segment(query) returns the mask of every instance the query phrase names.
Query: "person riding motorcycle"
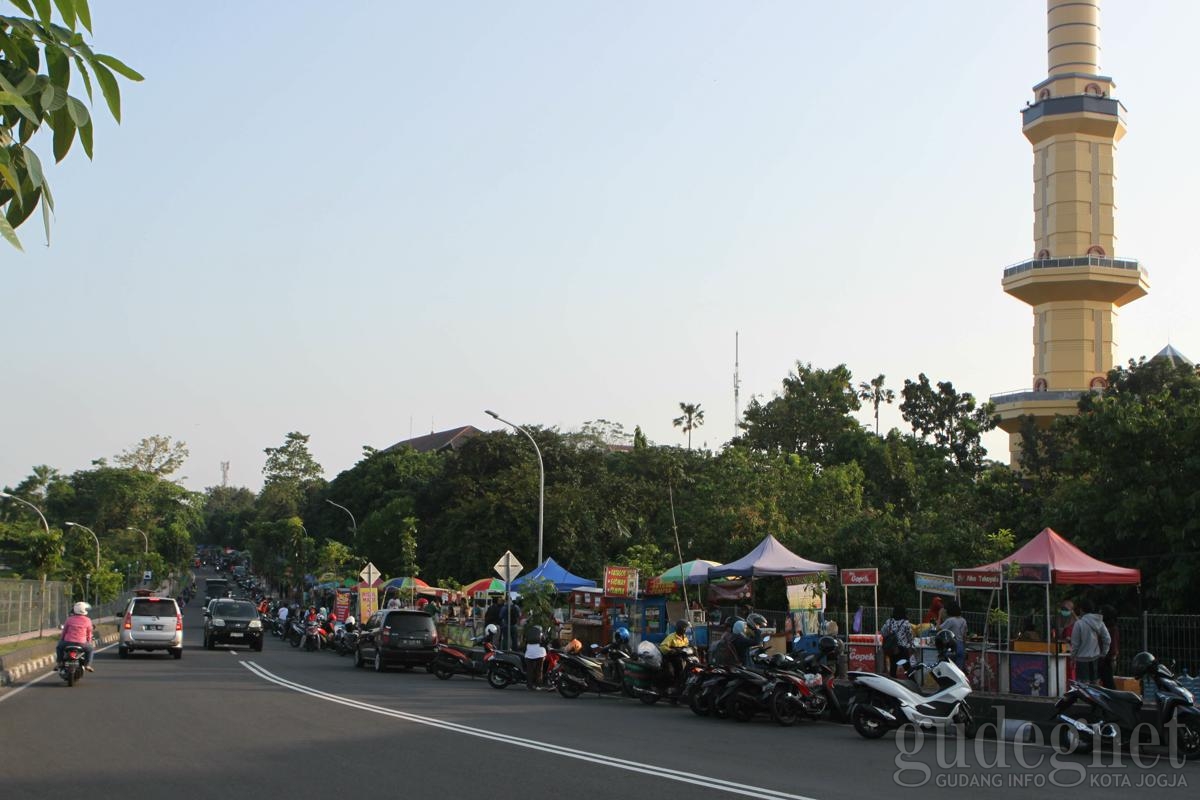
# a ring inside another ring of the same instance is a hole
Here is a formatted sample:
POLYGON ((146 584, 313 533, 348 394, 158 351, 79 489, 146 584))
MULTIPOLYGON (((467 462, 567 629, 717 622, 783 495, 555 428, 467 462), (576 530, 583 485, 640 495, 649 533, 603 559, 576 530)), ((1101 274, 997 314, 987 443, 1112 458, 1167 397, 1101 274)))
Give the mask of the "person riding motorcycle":
POLYGON ((684 657, 682 650, 693 645, 687 635, 690 626, 686 620, 679 620, 675 623, 674 632, 665 637, 659 646, 664 656, 664 667, 669 671, 672 685, 678 684, 684 657))
POLYGON ((62 635, 56 647, 57 665, 63 664, 65 648, 70 644, 81 646, 85 653, 83 667, 87 672, 95 672, 92 666, 93 650, 93 625, 88 615, 91 606, 84 602, 76 602, 71 609, 71 613, 62 627, 62 635))

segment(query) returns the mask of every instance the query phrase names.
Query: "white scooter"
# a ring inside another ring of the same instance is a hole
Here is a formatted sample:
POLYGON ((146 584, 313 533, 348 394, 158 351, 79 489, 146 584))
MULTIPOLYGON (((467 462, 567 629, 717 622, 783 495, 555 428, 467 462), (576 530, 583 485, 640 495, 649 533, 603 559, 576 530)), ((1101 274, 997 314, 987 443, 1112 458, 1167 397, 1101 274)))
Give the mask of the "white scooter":
POLYGON ((972 738, 977 730, 966 699, 972 691, 967 677, 952 660, 956 647, 955 635, 949 631, 940 631, 935 638, 939 659, 937 665, 918 664, 909 667, 911 675, 923 680, 928 673, 938 684, 936 691, 927 695, 920 687, 921 683, 911 679, 900 680, 869 672, 850 672, 849 676, 856 691, 850 712, 851 720, 857 732, 866 739, 879 738, 888 730, 911 724, 923 730, 945 731, 952 726, 961 726, 966 737, 972 738))

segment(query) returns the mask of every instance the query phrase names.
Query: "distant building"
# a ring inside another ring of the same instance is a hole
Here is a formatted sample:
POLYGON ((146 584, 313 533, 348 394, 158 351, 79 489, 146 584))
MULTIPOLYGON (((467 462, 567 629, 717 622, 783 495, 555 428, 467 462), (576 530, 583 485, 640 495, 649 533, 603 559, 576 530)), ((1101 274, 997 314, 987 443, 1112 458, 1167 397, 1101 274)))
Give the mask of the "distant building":
POLYGON ((420 453, 435 452, 441 452, 447 450, 458 450, 468 440, 482 433, 480 429, 468 425, 401 441, 380 451, 384 453, 394 452, 406 446, 420 453))
POLYGON ((1168 344, 1154 356, 1154 359, 1164 359, 1169 361, 1178 366, 1182 366, 1195 367, 1194 362, 1175 349, 1172 345, 1168 344))

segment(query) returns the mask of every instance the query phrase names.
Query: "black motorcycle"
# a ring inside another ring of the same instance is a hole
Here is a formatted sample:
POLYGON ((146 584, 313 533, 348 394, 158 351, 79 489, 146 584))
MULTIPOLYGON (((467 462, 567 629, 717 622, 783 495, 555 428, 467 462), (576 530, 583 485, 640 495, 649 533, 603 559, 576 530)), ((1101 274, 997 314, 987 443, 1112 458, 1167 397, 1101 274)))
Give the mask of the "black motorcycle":
POLYGON ((351 626, 343 625, 335 629, 333 642, 333 646, 336 653, 340 656, 353 654, 357 649, 359 637, 359 632, 356 626, 351 626))
POLYGON ((71 687, 82 678, 85 670, 83 664, 87 652, 81 644, 70 643, 64 647, 62 662, 58 666, 58 675, 71 687))
POLYGON ((714 708, 740 722, 749 721, 760 712, 770 712, 772 696, 776 685, 775 679, 768 673, 767 666, 769 657, 765 654, 765 645, 750 648, 750 665, 732 667, 727 679, 722 685, 714 701, 714 708))
POLYGON ((598 693, 631 693, 624 681, 624 664, 632 655, 624 648, 614 644, 602 648, 596 645, 592 645, 592 655, 586 656, 579 653, 563 653, 558 664, 558 691, 562 697, 570 699, 576 698, 585 691, 594 691, 598 693))
MULTIPOLYGON (((1143 697, 1135 692, 1112 690, 1088 683, 1072 682, 1071 686, 1054 707, 1055 718, 1064 724, 1057 727, 1058 746, 1065 751, 1086 753, 1098 746, 1116 749, 1138 728, 1143 697), (1083 703, 1083 713, 1073 717, 1065 713, 1077 703, 1083 703)), ((1178 752, 1188 760, 1200 757, 1200 712, 1191 691, 1181 686, 1170 669, 1158 662, 1152 654, 1144 651, 1133 658, 1133 675, 1139 679, 1148 678, 1155 687, 1156 722, 1163 741, 1175 747, 1171 739, 1177 737, 1178 752)))
POLYGON ((663 656, 656 645, 644 642, 638 647, 638 657, 624 662, 623 674, 627 693, 633 695, 646 704, 653 704, 664 698, 676 705, 684 695, 686 685, 692 674, 703 672, 694 647, 676 648, 663 656))

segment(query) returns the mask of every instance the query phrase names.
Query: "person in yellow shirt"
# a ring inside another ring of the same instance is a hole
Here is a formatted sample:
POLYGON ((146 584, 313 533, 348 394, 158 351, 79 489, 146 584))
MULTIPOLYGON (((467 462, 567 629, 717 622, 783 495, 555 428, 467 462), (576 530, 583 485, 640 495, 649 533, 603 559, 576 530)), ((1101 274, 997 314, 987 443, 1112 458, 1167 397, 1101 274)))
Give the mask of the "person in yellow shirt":
POLYGON ((682 648, 693 646, 687 635, 689 624, 686 620, 680 620, 675 623, 674 632, 665 637, 659 646, 664 655, 664 667, 670 671, 672 685, 677 685, 680 675, 680 669, 683 661, 682 648))

